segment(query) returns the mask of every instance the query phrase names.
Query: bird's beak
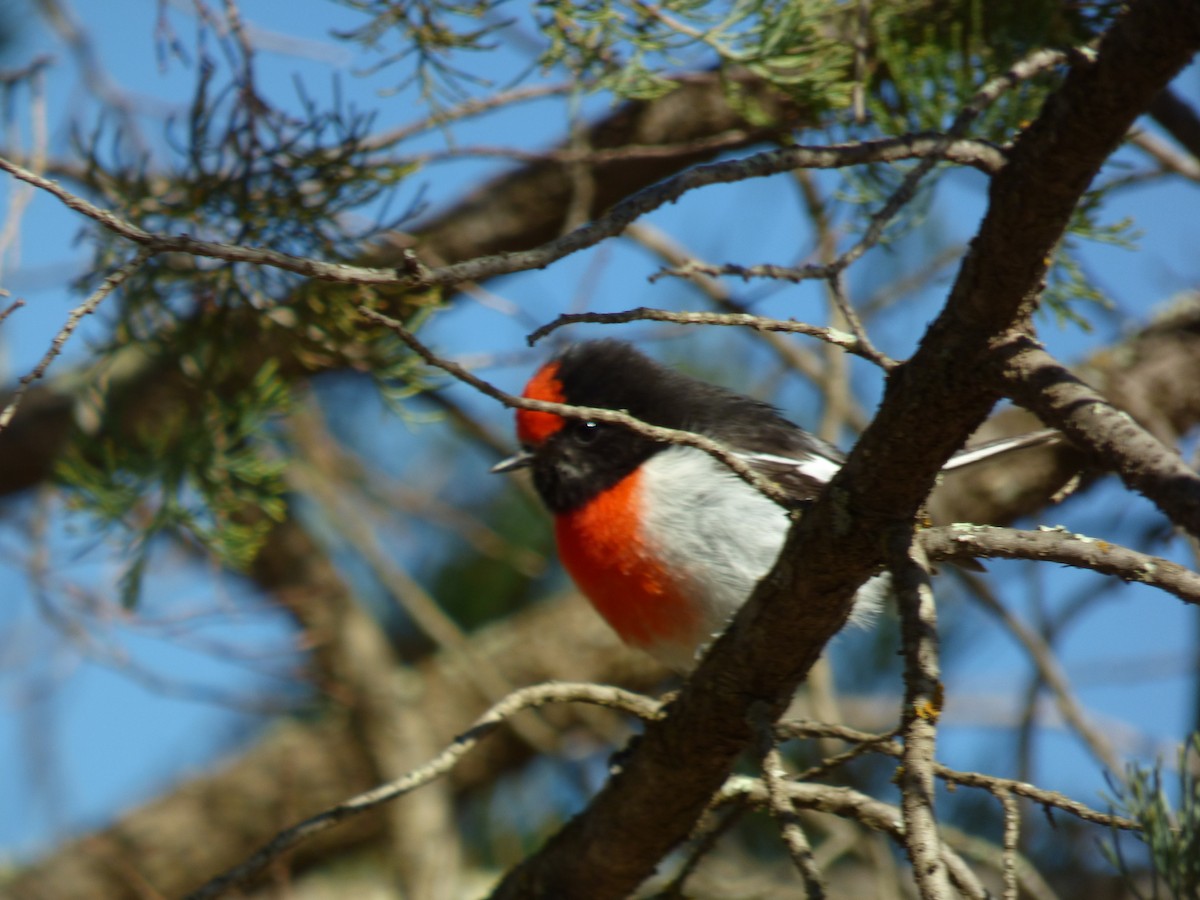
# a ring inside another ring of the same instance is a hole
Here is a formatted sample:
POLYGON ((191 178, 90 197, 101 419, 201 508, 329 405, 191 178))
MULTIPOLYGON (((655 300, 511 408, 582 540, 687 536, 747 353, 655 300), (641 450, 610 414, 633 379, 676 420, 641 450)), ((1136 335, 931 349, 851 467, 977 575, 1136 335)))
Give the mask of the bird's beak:
POLYGON ((499 462, 490 469, 490 473, 497 474, 506 473, 530 466, 534 460, 534 454, 526 450, 522 450, 516 454, 499 462))

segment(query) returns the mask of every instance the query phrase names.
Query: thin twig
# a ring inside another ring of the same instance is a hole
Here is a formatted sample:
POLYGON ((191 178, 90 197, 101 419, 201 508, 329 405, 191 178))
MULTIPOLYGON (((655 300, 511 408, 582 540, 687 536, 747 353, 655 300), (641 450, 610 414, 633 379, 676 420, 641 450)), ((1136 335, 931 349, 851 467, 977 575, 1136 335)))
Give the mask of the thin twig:
MULTIPOLYGON (((40 174, 45 171, 48 141, 47 110, 42 66, 36 66, 29 72, 30 114, 32 136, 30 158, 31 169, 40 174)), ((0 236, 0 273, 2 273, 10 250, 17 245, 22 217, 36 191, 32 185, 19 185, 10 195, 9 207, 0 236)), ((18 143, 14 134, 8 143, 14 146, 18 143)))
MULTIPOLYGON (((963 142, 959 137, 983 108, 1013 84, 1062 61, 1062 53, 1042 51, 1015 65, 1007 75, 987 83, 960 113, 947 134, 919 135, 827 147, 789 147, 696 167, 630 195, 594 221, 532 250, 481 257, 442 267, 406 266, 396 269, 330 263, 271 250, 196 239, 189 236, 154 234, 64 189, 61 185, 0 156, 0 169, 52 195, 69 207, 118 235, 157 252, 181 252, 204 257, 269 266, 317 279, 343 283, 414 286, 450 285, 544 266, 620 232, 632 221, 700 187, 767 176, 800 168, 842 167, 901 158, 922 158, 885 206, 875 214, 860 243, 839 257, 838 264, 844 269, 878 240, 887 221, 909 200, 920 178, 940 159, 955 160, 997 171, 1004 161, 1001 151, 977 141, 963 142)), ((829 277, 822 266, 820 271, 807 277, 829 277)))
POLYGON ((861 319, 845 295, 842 279, 842 272, 837 272, 827 279, 830 294, 855 338, 859 355, 873 362, 886 372, 891 372, 899 363, 877 349, 869 337, 861 319))
MULTIPOLYGON (((892 740, 899 733, 898 729, 885 734, 874 736, 867 736, 867 740, 855 741, 850 748, 839 753, 829 755, 820 762, 797 774, 794 780, 801 781, 811 781, 867 753, 881 751, 881 744, 895 747, 898 751, 901 745, 892 740)), ((782 730, 781 736, 787 732, 782 730)))
POLYGON ((415 276, 406 269, 373 268, 331 263, 295 256, 264 248, 245 247, 240 245, 196 239, 185 234, 165 235, 149 232, 108 210, 104 209, 65 189, 57 182, 39 175, 4 157, 0 157, 0 169, 52 195, 70 209, 91 219, 113 233, 145 248, 152 253, 179 252, 202 257, 270 266, 320 280, 356 284, 393 285, 410 281, 415 276))
MULTIPOLYGON (((820 377, 815 380, 825 401, 816 436, 832 443, 837 442, 852 410, 858 409, 850 383, 848 362, 844 354, 835 352, 833 347, 826 345, 820 377)), ((836 258, 839 237, 838 230, 831 219, 826 201, 811 171, 798 169, 793 175, 806 213, 816 232, 816 254, 821 263, 830 263, 836 258)), ((841 313, 841 305, 849 305, 844 292, 840 292, 840 282, 835 278, 827 281, 828 319, 829 326, 841 330, 851 330, 857 337, 861 334, 850 327, 850 320, 841 313), (837 284, 841 296, 832 298, 830 288, 837 284)))
MULTIPOLYGON (((26 305, 25 300, 17 299, 0 311, 0 325, 13 313, 26 305)), ((0 295, 7 296, 7 291, 2 291, 0 295)))
MULTIPOLYGON (((681 265, 692 258, 691 254, 664 231, 645 223, 632 223, 626 229, 625 236, 658 256, 670 265, 681 265)), ((822 365, 816 355, 781 336, 768 332, 762 332, 763 340, 788 367, 815 381, 820 377, 822 365)), ((721 280, 700 275, 690 280, 715 304, 726 312, 740 314, 748 313, 745 305, 734 297, 731 292, 721 280)))
POLYGON ((767 746, 761 766, 770 812, 780 825, 780 832, 789 855, 804 883, 807 900, 823 900, 825 893, 822 875, 816 865, 811 846, 786 791, 788 778, 781 753, 774 741, 769 717, 759 723, 759 731, 767 746))
POLYGON ((40 73, 55 62, 53 55, 49 54, 41 54, 25 65, 14 69, 0 69, 0 86, 7 87, 12 87, 40 73))
POLYGON ((77 307, 71 311, 66 322, 52 340, 50 346, 42 358, 29 373, 21 377, 8 403, 0 414, 0 434, 9 425, 30 385, 43 376, 51 363, 62 351, 63 347, 85 316, 92 314, 103 300, 119 287, 153 255, 154 251, 148 248, 141 248, 134 257, 104 279, 103 283, 77 307))
POLYGON ((1038 676, 1049 690, 1063 719, 1077 735, 1099 763, 1112 774, 1117 775, 1122 771, 1119 759, 1107 735, 1089 721, 1083 708, 1078 701, 1065 672, 1059 664, 1053 650, 1042 636, 1019 619, 1000 601, 982 580, 968 572, 963 572, 959 575, 970 585, 973 592, 987 610, 1002 623, 1024 648, 1037 672, 1038 676))
MULTIPOLYGON (((988 153, 979 142, 970 142, 969 149, 961 142, 944 140, 942 136, 919 135, 880 141, 821 147, 789 147, 766 151, 743 158, 700 165, 629 195, 590 223, 532 250, 499 254, 426 270, 416 283, 428 286, 447 285, 546 266, 559 259, 621 233, 626 226, 647 213, 677 200, 686 193, 709 185, 731 183, 774 175, 800 168, 838 168, 891 159, 923 157, 937 146, 940 159, 951 159, 960 148, 973 161, 983 160, 988 153)), ((991 147, 992 161, 998 165, 1003 161, 999 150, 991 147)))
MULTIPOLYGON (((395 163, 416 164, 438 163, 473 158, 501 158, 523 163, 540 163, 551 162, 597 166, 620 162, 665 159, 744 147, 751 134, 741 129, 732 129, 692 141, 670 144, 633 144, 611 148, 586 148, 576 147, 538 151, 500 145, 462 145, 440 150, 398 157, 395 163)), ((868 162, 892 162, 924 157, 935 144, 931 135, 910 135, 827 147, 804 145, 793 148, 807 150, 815 164, 803 168, 843 168, 868 162), (839 162, 837 157, 817 152, 832 148, 847 161, 839 162), (860 152, 859 147, 870 148, 860 152)), ((948 161, 971 165, 993 175, 1003 164, 1003 152, 992 143, 962 140, 950 145, 948 161)))
MULTIPOLYGON (((857 242, 831 262, 797 267, 763 265, 746 267, 732 264, 699 270, 709 275, 732 275, 744 278, 757 277, 789 280, 795 282, 814 279, 830 279, 848 268, 881 240, 889 223, 914 196, 921 181, 941 161, 955 161, 953 148, 962 146, 964 135, 981 113, 1004 92, 1018 83, 1059 65, 1067 59, 1066 54, 1060 51, 1038 50, 1016 64, 1006 73, 986 83, 961 110, 946 133, 932 136, 907 136, 901 140, 912 141, 912 149, 920 148, 920 152, 910 152, 906 158, 916 158, 920 160, 906 175, 881 208, 872 214, 865 230, 857 242)), ((994 167, 977 166, 989 174, 995 174, 1002 168, 1003 152, 996 148, 1001 164, 994 167)), ((679 270, 664 270, 658 275, 681 275, 695 268, 686 266, 679 270)), ((811 163, 791 168, 817 168, 822 167, 811 163)), ((893 161, 901 157, 892 156, 874 161, 893 161)))
POLYGON ((682 312, 642 307, 621 312, 607 313, 592 312, 563 314, 529 334, 527 340, 531 346, 552 332, 567 325, 579 323, 615 324, 636 321, 656 321, 677 324, 743 327, 765 332, 797 333, 812 336, 881 365, 884 364, 853 335, 836 329, 789 320, 781 320, 745 313, 682 312))
MULTIPOLYGON (((899 845, 906 844, 906 832, 901 813, 896 807, 849 788, 807 783, 787 782, 784 787, 791 803, 797 808, 814 810, 856 821, 869 828, 889 835, 899 845)), ((716 805, 722 805, 732 802, 748 802, 760 808, 766 808, 768 804, 767 789, 761 780, 746 776, 734 776, 728 779, 716 796, 716 805)), ((971 870, 946 843, 940 842, 939 847, 943 864, 957 888, 969 897, 985 900, 987 893, 971 870)))
POLYGON ((441 110, 415 122, 371 137, 363 142, 364 149, 381 150, 422 133, 462 119, 488 112, 506 106, 565 94, 580 89, 578 82, 561 82, 553 84, 528 86, 469 100, 455 106, 441 110))
MULTIPOLYGON (((979 773, 955 770, 935 762, 934 772, 939 778, 956 785, 981 789, 992 793, 1007 792, 1027 799, 1043 807, 1057 809, 1091 823, 1124 830, 1140 830, 1140 825, 1127 818, 1097 811, 1060 793, 1040 788, 1026 782, 979 773)), ((867 752, 877 752, 899 759, 903 754, 903 746, 897 741, 889 739, 889 735, 865 732, 842 725, 801 720, 779 722, 775 729, 778 739, 815 738, 834 738, 867 747, 867 752)))
POLYGON ((1003 853, 1002 858, 1002 872, 1004 883, 1004 900, 1018 900, 1017 854, 1020 826, 1019 808, 1016 800, 1008 791, 996 791, 995 794, 1002 804, 1004 813, 1004 826, 1002 842, 1003 853))
POLYGON ((938 653, 937 620, 925 554, 915 541, 903 558, 898 558, 892 569, 901 617, 902 650, 905 662, 904 674, 905 694, 901 725, 904 741, 901 770, 898 776, 906 836, 904 842, 920 894, 926 900, 948 900, 952 896, 934 812, 934 757, 938 721, 943 702, 938 653))
MULTIPOLYGON (((67 207, 90 218, 113 233, 158 252, 181 252, 203 257, 270 266, 320 280, 352 284, 422 286, 450 285, 546 266, 552 262, 620 233, 630 222, 694 189, 717 183, 728 183, 776 174, 800 167, 845 167, 900 154, 900 159, 930 151, 935 143, 944 159, 960 144, 918 135, 912 139, 897 139, 840 146, 811 148, 791 147, 694 168, 631 195, 596 220, 533 250, 486 256, 442 267, 375 268, 331 263, 267 249, 196 239, 185 234, 167 235, 150 232, 66 190, 59 184, 0 156, 0 169, 56 197, 67 207)), ((979 146, 968 151, 972 158, 981 159, 979 146)))
POLYGON ((504 721, 522 710, 552 703, 589 703, 623 711, 645 719, 652 719, 659 715, 659 704, 647 697, 617 688, 592 684, 550 683, 523 688, 514 692, 479 717, 470 729, 428 763, 395 780, 358 795, 280 832, 267 844, 243 862, 213 879, 187 896, 186 900, 210 900, 239 885, 245 884, 286 851, 349 818, 360 814, 427 784, 451 771, 466 754, 488 736, 504 721))

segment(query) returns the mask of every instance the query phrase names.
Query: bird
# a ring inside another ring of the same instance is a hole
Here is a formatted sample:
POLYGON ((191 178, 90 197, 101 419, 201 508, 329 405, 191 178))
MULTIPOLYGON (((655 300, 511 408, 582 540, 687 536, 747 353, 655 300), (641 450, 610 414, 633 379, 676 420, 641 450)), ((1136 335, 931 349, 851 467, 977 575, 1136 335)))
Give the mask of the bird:
MULTIPOLYGON (((626 644, 645 651, 675 672, 686 675, 775 563, 792 522, 788 514, 815 500, 846 460, 841 450, 790 421, 770 404, 696 378, 654 360, 626 342, 609 338, 572 344, 539 367, 523 389, 525 398, 624 412, 648 424, 691 432, 715 439, 787 493, 790 509, 767 497, 710 454, 694 447, 654 440, 617 423, 572 418, 521 408, 515 414, 520 451, 491 468, 497 474, 529 468, 537 494, 552 516, 559 559, 579 590, 626 644)), ((1049 428, 960 450, 942 469, 948 472, 1017 449, 1056 441, 1060 434, 1049 428)), ((889 574, 872 576, 856 593, 850 622, 869 623, 891 592, 889 574)))

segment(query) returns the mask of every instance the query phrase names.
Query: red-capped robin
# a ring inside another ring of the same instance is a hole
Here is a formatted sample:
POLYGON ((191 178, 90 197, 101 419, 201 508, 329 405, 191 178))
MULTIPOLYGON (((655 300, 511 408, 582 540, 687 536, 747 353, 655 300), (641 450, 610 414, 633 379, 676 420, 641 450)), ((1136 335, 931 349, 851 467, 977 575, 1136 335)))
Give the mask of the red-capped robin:
MULTIPOLYGON (((493 467, 495 473, 530 467, 537 492, 554 517, 556 541, 562 563, 580 590, 626 643, 646 651, 673 670, 684 673, 694 667, 698 654, 725 626, 774 563, 789 529, 788 511, 756 490, 716 459, 696 448, 652 440, 616 424, 565 418, 545 412, 518 410, 516 420, 521 452, 493 467)), ((775 407, 663 366, 624 342, 608 339, 575 344, 539 368, 523 391, 526 398, 623 411, 649 424, 698 433, 719 441, 788 492, 797 507, 816 498, 842 465, 844 454, 781 416, 775 407)), ((945 472, 1012 450, 1054 441, 1058 432, 1041 431, 967 448, 948 460, 945 472)), ((851 621, 868 621, 891 590, 887 574, 869 579, 857 592, 851 621)))

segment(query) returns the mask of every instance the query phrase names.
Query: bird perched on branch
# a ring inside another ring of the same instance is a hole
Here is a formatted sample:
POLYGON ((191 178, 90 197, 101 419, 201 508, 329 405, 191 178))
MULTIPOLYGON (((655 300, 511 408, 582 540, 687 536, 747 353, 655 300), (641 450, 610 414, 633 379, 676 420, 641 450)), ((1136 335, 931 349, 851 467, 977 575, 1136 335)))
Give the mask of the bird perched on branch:
MULTIPOLYGON (((722 630, 777 559, 789 527, 788 509, 766 496, 713 456, 697 448, 658 440, 620 424, 563 417, 552 413, 519 409, 515 415, 521 452, 493 467, 495 473, 530 467, 538 494, 554 517, 556 542, 564 566, 581 591, 626 643, 644 650, 677 672, 693 669, 699 653, 722 630)), ((794 424, 766 403, 691 377, 656 362, 624 342, 608 339, 575 344, 540 367, 525 387, 525 398, 625 412, 647 424, 687 431, 714 439, 783 491, 792 510, 815 499, 842 466, 843 453, 794 424)), ((1055 441, 1058 432, 1042 431, 961 450, 943 468, 948 472, 1016 449, 1055 441)), ((868 620, 890 592, 887 574, 869 579, 857 592, 851 620, 868 620)))

